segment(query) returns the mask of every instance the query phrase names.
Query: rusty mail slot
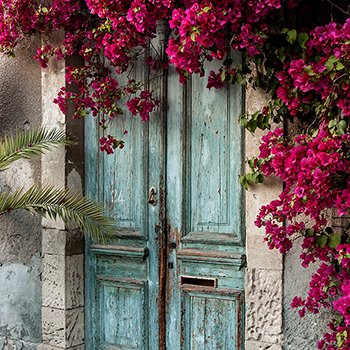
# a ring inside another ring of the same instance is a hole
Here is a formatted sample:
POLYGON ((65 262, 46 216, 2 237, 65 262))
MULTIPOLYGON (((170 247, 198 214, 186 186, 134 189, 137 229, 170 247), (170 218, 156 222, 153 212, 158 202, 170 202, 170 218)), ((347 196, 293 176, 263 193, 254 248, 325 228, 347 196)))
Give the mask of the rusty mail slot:
POLYGON ((211 287, 217 287, 217 278, 208 278, 196 276, 191 276, 181 275, 180 278, 180 284, 183 285, 193 285, 211 287))

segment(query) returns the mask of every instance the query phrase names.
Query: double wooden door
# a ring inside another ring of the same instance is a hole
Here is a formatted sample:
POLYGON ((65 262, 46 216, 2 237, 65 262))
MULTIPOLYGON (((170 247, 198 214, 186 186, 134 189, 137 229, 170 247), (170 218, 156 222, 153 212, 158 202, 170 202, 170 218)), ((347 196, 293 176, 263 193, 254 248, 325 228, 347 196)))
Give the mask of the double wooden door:
MULTIPOLYGON (((145 123, 135 116, 113 121, 116 134, 123 128, 128 130, 125 148, 107 156, 99 152, 97 141, 98 129, 96 120, 90 117, 86 122, 86 193, 104 203, 117 221, 114 238, 106 244, 86 242, 86 350, 129 350, 133 349, 154 350, 243 350, 244 304, 244 227, 243 223, 244 201, 238 177, 242 170, 244 154, 242 132, 238 119, 242 111, 242 89, 238 86, 213 91, 206 88, 206 78, 194 77, 185 85, 179 85, 177 74, 170 69, 150 80, 144 66, 140 63, 135 69, 135 76, 149 81, 150 87, 158 93, 161 103, 149 122, 145 123)), ((164 49, 160 43, 160 52, 164 49)))

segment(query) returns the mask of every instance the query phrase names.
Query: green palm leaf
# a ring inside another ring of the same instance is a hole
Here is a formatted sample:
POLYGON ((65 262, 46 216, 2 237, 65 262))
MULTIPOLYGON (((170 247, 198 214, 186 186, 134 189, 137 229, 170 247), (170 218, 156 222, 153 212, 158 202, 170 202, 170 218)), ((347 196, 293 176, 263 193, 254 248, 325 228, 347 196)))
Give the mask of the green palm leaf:
POLYGON ((66 139, 65 132, 57 129, 49 130, 43 128, 38 130, 30 130, 22 132, 17 131, 14 135, 7 136, 0 140, 0 171, 4 170, 13 162, 20 159, 27 159, 41 154, 45 151, 54 149, 62 145, 70 145, 75 143, 66 139))
POLYGON ((113 221, 107 216, 102 207, 92 200, 72 192, 67 189, 56 189, 51 186, 47 186, 40 188, 34 185, 28 191, 19 190, 12 192, 5 192, 0 194, 0 215, 7 213, 13 210, 24 209, 32 213, 38 214, 44 217, 47 216, 52 219, 62 218, 64 222, 69 223, 73 222, 79 226, 89 235, 95 240, 99 240, 103 239, 113 231, 113 221))

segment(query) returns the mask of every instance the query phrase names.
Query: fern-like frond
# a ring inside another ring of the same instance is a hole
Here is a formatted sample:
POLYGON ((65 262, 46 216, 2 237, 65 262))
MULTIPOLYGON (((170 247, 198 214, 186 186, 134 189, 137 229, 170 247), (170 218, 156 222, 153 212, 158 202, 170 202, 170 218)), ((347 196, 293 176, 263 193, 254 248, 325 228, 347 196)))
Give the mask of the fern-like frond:
POLYGON ((40 188, 37 186, 33 186, 27 191, 18 190, 14 192, 6 192, 0 194, 0 215, 4 214, 13 210, 24 209, 33 213, 38 214, 44 217, 47 216, 52 219, 62 218, 65 223, 75 223, 84 230, 86 234, 90 235, 94 240, 104 240, 113 230, 113 220, 107 216, 103 208, 94 201, 78 194, 74 193, 67 189, 57 189, 51 186, 47 186, 40 188))
POLYGON ((4 170, 13 162, 20 159, 27 159, 41 154, 45 151, 54 149, 61 145, 70 145, 74 143, 66 138, 65 132, 57 129, 49 130, 42 128, 38 130, 29 130, 21 132, 18 131, 14 134, 7 136, 0 140, 0 171, 4 170))

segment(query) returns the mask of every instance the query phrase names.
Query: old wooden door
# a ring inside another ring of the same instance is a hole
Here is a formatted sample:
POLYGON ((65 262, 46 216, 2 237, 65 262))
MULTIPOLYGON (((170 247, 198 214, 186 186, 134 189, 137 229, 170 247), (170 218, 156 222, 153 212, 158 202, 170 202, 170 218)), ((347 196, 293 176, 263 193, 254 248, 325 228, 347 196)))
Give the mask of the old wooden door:
MULTIPOLYGON (((114 240, 103 245, 86 242, 86 350, 114 350, 118 349, 169 350, 243 350, 242 334, 244 321, 243 279, 244 275, 243 193, 237 179, 242 167, 243 151, 242 132, 238 119, 242 111, 242 90, 237 86, 217 91, 207 91, 205 79, 195 77, 185 86, 179 85, 177 75, 171 70, 151 82, 152 88, 158 91, 162 104, 149 123, 144 123, 137 118, 129 117, 113 122, 117 132, 124 126, 129 132, 125 148, 110 156, 101 154, 96 143, 97 127, 94 118, 88 119, 86 124, 86 193, 104 202, 117 220, 114 240)), ((148 79, 148 73, 139 65, 135 72, 137 77, 148 79)), ((160 42, 159 52, 164 51, 164 42, 160 42)))

